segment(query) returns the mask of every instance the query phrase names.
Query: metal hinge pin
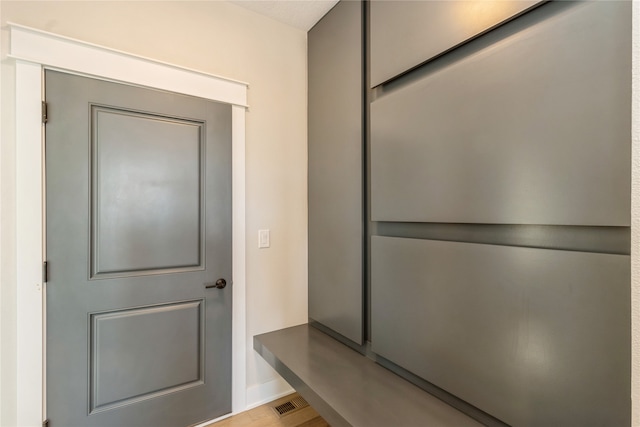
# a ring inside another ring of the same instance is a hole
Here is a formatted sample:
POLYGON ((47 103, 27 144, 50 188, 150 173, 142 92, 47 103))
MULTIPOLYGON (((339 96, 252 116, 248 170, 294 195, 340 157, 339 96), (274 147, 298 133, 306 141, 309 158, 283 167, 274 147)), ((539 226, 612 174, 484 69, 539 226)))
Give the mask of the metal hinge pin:
POLYGON ((44 101, 42 101, 42 123, 45 124, 48 122, 48 111, 47 103, 44 101))
POLYGON ((49 278, 49 274, 48 269, 49 265, 48 261, 44 261, 43 266, 43 279, 42 277, 43 283, 47 283, 49 278))

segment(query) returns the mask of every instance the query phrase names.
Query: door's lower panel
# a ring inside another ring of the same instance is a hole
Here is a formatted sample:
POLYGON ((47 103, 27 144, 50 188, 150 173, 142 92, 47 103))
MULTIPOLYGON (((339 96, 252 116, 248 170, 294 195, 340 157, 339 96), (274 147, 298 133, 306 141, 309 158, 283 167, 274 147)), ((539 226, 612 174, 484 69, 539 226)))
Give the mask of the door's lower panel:
POLYGON ((372 242, 372 349, 376 353, 511 425, 547 426, 630 425, 630 357, 629 256, 374 236, 372 242))
POLYGON ((122 406, 200 385, 204 383, 204 351, 203 338, 204 300, 191 301, 90 314, 90 373, 89 377, 90 401, 89 414, 122 406))

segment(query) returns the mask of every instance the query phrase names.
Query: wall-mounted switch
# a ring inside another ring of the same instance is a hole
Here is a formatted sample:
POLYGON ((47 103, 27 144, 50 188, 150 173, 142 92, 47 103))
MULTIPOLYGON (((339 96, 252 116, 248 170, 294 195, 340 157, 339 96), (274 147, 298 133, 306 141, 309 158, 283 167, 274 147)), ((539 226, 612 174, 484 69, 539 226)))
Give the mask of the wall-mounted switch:
POLYGON ((269 248, 270 246, 270 230, 268 229, 263 229, 258 231, 259 236, 258 247, 259 248, 269 248))

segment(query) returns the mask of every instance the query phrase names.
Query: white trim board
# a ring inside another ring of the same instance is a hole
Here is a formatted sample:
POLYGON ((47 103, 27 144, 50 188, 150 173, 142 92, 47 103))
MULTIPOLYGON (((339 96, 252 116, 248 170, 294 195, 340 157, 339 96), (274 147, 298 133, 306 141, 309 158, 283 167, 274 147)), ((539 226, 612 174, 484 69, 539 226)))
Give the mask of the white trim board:
POLYGON ((285 396, 294 393, 295 391, 285 380, 280 377, 268 382, 252 386, 247 388, 247 405, 246 409, 249 410, 285 396))
MULTIPOLYGON (((293 393, 296 391, 293 388, 281 378, 276 379, 262 384, 248 387, 247 392, 247 405, 245 409, 249 410, 293 393)), ((210 421, 208 421, 192 427, 206 427, 210 425, 210 421)), ((219 418, 215 421, 220 421, 234 415, 230 414, 219 418)))
POLYGON ((246 106, 246 91, 249 84, 229 79, 132 54, 12 23, 8 23, 10 34, 10 52, 8 57, 96 77, 204 98, 235 105, 246 106))
POLYGON ((23 427, 39 427, 46 416, 45 381, 45 300, 42 279, 42 263, 45 259, 44 208, 44 134, 41 119, 41 103, 44 91, 43 74, 45 68, 53 68, 71 73, 194 96, 232 105, 232 229, 233 243, 232 410, 234 414, 245 409, 247 396, 246 375, 245 205, 245 124, 247 84, 172 65, 18 25, 8 24, 11 38, 9 56, 16 60, 16 172, 17 194, 16 206, 17 228, 16 232, 17 282, 17 424, 23 427))

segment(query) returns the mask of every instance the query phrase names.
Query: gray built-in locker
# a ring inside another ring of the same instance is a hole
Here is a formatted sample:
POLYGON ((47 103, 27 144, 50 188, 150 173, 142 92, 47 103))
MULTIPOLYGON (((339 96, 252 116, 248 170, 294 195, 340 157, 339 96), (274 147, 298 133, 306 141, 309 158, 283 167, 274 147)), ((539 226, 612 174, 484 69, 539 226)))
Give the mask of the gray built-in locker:
POLYGON ((363 332, 363 153, 363 107, 362 4, 358 1, 339 2, 308 34, 309 92, 308 154, 309 160, 308 182, 309 200, 309 317, 358 344, 362 344, 363 332))
POLYGON ((309 318, 360 345, 363 341, 363 327, 379 362, 457 406, 463 400, 481 410, 490 426, 621 426, 630 424, 630 309, 631 3, 626 1, 575 2, 499 1, 375 1, 361 3, 342 1, 309 33, 309 318))
MULTIPOLYGON (((374 353, 513 426, 552 426, 630 425, 630 266, 628 240, 630 220, 631 38, 631 2, 549 2, 534 8, 507 23, 455 49, 450 34, 436 26, 425 26, 421 33, 427 45, 437 45, 444 54, 395 79, 375 88, 370 109, 370 171, 372 228, 371 265, 371 347, 374 353)), ((413 15, 405 21, 412 22, 427 8, 445 17, 466 2, 372 2, 371 7, 371 67, 381 60, 376 40, 387 37, 388 28, 377 24, 383 7, 395 10, 393 19, 401 23, 400 12, 413 15)))

